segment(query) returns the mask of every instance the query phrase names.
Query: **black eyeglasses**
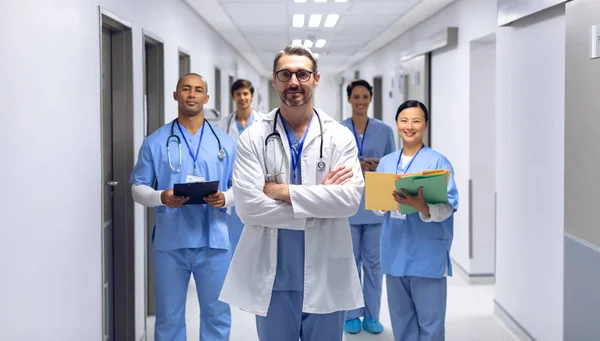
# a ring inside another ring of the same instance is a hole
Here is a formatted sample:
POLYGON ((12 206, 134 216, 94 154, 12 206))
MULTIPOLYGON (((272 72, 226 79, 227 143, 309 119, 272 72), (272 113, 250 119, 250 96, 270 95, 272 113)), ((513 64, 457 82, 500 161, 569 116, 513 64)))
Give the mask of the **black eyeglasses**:
POLYGON ((313 72, 305 70, 301 70, 294 72, 292 72, 286 69, 282 69, 274 73, 279 81, 283 82, 287 82, 291 80, 293 74, 294 75, 295 74, 299 82, 306 82, 310 79, 311 75, 315 72, 313 72))

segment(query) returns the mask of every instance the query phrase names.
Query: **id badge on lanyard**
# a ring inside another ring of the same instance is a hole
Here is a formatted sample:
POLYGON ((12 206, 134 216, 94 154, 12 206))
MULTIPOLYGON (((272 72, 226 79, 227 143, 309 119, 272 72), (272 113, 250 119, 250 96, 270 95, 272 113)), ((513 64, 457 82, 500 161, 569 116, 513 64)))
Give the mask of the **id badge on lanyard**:
POLYGON ((192 175, 194 174, 188 174, 186 178, 186 183, 204 182, 205 182, 205 178, 200 176, 192 175))
MULTIPOLYGON (((402 214, 399 210, 396 211, 392 211, 390 212, 390 216, 393 220, 394 219, 406 220, 406 214, 402 214)), ((424 146, 422 146, 413 157, 409 162, 405 169, 402 170, 402 174, 406 174, 408 171, 412 163, 419 153, 423 147, 424 146)), ((403 151, 401 149, 398 159, 396 167, 396 172, 397 174, 401 164, 401 159, 403 151)))
POLYGON ((398 209, 397 211, 392 211, 390 212, 390 216, 393 220, 394 219, 406 220, 406 214, 401 214, 398 209))

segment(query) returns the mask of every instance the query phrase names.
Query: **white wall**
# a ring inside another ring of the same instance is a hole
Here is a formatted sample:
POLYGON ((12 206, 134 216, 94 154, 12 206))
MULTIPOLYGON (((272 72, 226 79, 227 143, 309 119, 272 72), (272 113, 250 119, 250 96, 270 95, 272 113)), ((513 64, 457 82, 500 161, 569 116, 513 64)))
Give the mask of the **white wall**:
MULTIPOLYGON (((458 47, 433 53, 431 67, 432 144, 434 148, 447 156, 455 169, 455 176, 460 196, 460 206, 455 218, 455 235, 451 255, 462 267, 469 271, 470 265, 468 254, 468 186, 470 162, 469 147, 470 140, 469 131, 469 104, 470 41, 474 39, 494 33, 496 29, 497 2, 493 0, 461 0, 447 7, 375 53, 343 73, 346 79, 353 79, 354 70, 360 70, 360 77, 371 82, 374 76, 383 74, 383 94, 389 94, 395 69, 400 66, 399 56, 420 39, 424 39, 448 27, 459 27, 459 43, 458 47)), ((383 120, 391 126, 395 127, 394 117, 398 106, 397 100, 384 95, 383 112, 383 120)))
MULTIPOLYGON (((100 231, 101 211, 100 134, 99 19, 97 1, 22 0, 0 2, 0 26, 3 32, 0 93, 1 111, 0 137, 6 142, 0 174, 5 194, 0 200, 0 269, 2 276, 0 283, 0 301, 5 310, 0 319, 2 338, 8 340, 57 340, 64 341, 101 340, 101 246, 100 231)), ((224 76, 238 63, 239 75, 257 81, 257 75, 250 66, 185 4, 178 0, 101 0, 103 7, 133 24, 135 131, 136 150, 141 144, 143 136, 142 121, 142 27, 164 40, 166 120, 176 117, 176 107, 171 94, 178 77, 178 46, 190 52, 192 71, 202 74, 214 85, 214 65, 221 65, 224 76)), ((135 213, 136 227, 136 341, 142 335, 144 323, 144 296, 143 260, 145 254, 143 209, 137 205, 135 213)), ((223 106, 227 106, 227 96, 223 96, 223 106)))
POLYGON ((496 147, 495 124, 496 100, 496 50, 495 35, 471 41, 470 72, 470 175, 472 185, 472 251, 472 256, 470 264, 470 275, 474 275, 492 277, 495 271, 495 250, 496 246, 495 235, 495 164, 496 158, 495 151, 496 147))
POLYGON ((321 72, 321 76, 319 84, 314 94, 315 101, 314 102, 314 106, 323 110, 330 116, 340 121, 341 116, 339 102, 340 102, 339 79, 334 74, 325 72, 326 73, 321 72))
POLYGON ((511 27, 499 28, 497 36, 497 117, 496 121, 497 151, 497 264, 496 301, 505 309, 536 339, 545 341, 562 340, 563 323, 563 252, 564 200, 564 166, 565 28, 564 4, 517 22, 511 27))

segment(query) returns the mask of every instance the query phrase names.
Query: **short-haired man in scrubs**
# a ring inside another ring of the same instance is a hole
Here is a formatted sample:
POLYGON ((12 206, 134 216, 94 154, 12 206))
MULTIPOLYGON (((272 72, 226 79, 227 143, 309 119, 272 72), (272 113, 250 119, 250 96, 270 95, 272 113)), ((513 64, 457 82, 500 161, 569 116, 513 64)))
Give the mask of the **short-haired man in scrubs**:
POLYGON ((186 299, 190 275, 194 276, 201 313, 200 320, 200 341, 229 341, 231 318, 229 305, 217 300, 230 262, 229 239, 225 218, 225 209, 233 200, 231 191, 223 192, 231 178, 235 152, 234 142, 230 137, 205 120, 203 107, 209 100, 207 83, 199 74, 186 74, 180 78, 173 96, 178 104, 178 117, 146 138, 141 147, 136 165, 130 177, 134 201, 148 207, 156 207, 156 222, 152 235, 152 256, 155 279, 156 307, 155 341, 186 341, 185 314, 186 299), (204 198, 207 204, 185 205, 189 198, 175 195, 173 188, 175 184, 219 180, 219 191, 204 198))
MULTIPOLYGON (((236 106, 236 110, 228 116, 220 121, 218 127, 225 132, 237 143, 239 136, 252 124, 261 118, 262 114, 253 109, 252 103, 254 97, 255 89, 252 83, 248 80, 242 79, 238 79, 231 85, 231 96, 234 101, 236 106)), ((227 222, 231 244, 232 255, 237 246, 244 226, 238 216, 234 205, 227 214, 227 222)))

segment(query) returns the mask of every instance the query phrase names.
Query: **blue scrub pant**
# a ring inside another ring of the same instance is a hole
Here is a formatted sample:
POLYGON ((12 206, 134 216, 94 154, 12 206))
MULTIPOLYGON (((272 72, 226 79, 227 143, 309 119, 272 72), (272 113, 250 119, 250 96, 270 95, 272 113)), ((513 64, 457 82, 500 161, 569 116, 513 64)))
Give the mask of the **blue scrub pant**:
POLYGON ((380 240, 382 224, 366 224, 364 225, 351 225, 351 231, 353 246, 353 251, 359 275, 362 279, 363 293, 365 303, 365 307, 346 312, 346 321, 364 316, 366 318, 371 318, 376 321, 379 321, 380 313, 383 276, 380 261, 380 240))
POLYGON ((235 207, 231 207, 231 215, 226 215, 226 222, 228 227, 229 237, 231 245, 231 255, 233 255, 236 249, 240 239, 244 226, 243 222, 240 219, 236 212, 235 207))
POLYGON ((200 308, 200 341, 229 341, 231 318, 229 305, 218 300, 219 296, 231 258, 229 250, 205 248, 181 249, 169 251, 157 251, 153 249, 153 260, 155 279, 156 309, 155 341, 186 341, 185 308, 190 275, 194 274, 200 308))
POLYGON ((336 312, 328 314, 310 314, 302 313, 303 296, 303 292, 297 291, 273 291, 268 311, 266 317, 256 316, 256 320, 258 336, 260 341, 308 341, 342 341, 343 337, 344 311, 336 312))
POLYGON ((445 277, 439 279, 419 277, 398 277, 386 275, 386 287, 392 327, 395 341, 445 341, 445 323, 447 288, 447 282, 445 277))

